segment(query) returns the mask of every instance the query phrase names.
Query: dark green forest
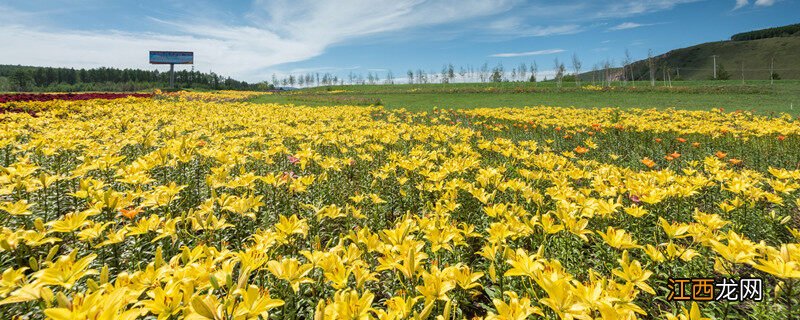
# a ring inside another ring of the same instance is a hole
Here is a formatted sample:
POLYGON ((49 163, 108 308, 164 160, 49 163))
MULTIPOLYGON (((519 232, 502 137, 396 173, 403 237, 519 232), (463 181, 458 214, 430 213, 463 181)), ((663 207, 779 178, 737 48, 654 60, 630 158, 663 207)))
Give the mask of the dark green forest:
POLYGON ((800 36, 800 24, 792 24, 794 25, 789 25, 778 27, 764 29, 747 32, 736 34, 731 37, 731 40, 736 41, 743 41, 779 37, 796 36, 800 36))
MULTIPOLYGON (((91 91, 126 92, 159 88, 163 89, 169 87, 169 73, 153 70, 105 68, 82 69, 4 65, 0 65, 0 92, 9 91, 32 92, 68 92, 91 91)), ((269 90, 273 87, 266 83, 260 83, 252 84, 213 73, 204 73, 196 71, 181 70, 175 72, 175 87, 182 88, 227 90, 269 90)))

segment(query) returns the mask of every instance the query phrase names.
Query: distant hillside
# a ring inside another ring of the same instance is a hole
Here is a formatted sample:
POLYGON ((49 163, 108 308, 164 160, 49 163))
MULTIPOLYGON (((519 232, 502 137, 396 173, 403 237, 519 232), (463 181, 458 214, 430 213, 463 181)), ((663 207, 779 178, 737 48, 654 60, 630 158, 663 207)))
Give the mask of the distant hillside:
MULTIPOLYGON (((733 36, 734 40, 705 43, 685 48, 678 49, 653 57, 654 72, 656 80, 662 80, 668 72, 671 79, 694 80, 707 80, 713 78, 714 54, 718 65, 725 72, 718 71, 718 77, 727 74, 730 79, 741 79, 743 74, 746 80, 762 79, 766 80, 770 79, 770 64, 780 79, 800 79, 800 24, 741 33, 733 36)), ((624 79, 649 80, 650 76, 647 58, 635 62, 626 67, 624 79)), ((603 78, 605 71, 587 72, 580 75, 582 80, 591 80, 593 76, 598 79, 603 78)), ((613 81, 623 79, 622 68, 613 68, 608 72, 613 81)))

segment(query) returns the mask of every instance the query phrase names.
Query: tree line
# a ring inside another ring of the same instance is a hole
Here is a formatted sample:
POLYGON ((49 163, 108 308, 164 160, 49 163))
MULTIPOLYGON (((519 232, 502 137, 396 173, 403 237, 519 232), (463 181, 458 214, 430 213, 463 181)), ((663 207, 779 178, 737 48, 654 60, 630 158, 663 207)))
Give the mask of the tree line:
MULTIPOLYGON (((169 73, 156 70, 101 68, 84 69, 4 65, 0 65, 0 91, 58 91, 62 92, 85 91, 134 91, 157 88, 167 88, 169 81, 169 73)), ((178 88, 218 89, 227 90, 269 90, 273 88, 269 83, 260 83, 252 84, 227 77, 212 72, 207 73, 191 70, 175 71, 175 83, 178 88)))
MULTIPOLYGON (((594 78, 592 83, 608 83, 612 80, 621 80, 629 75, 633 78, 634 74, 613 72, 613 61, 609 60, 600 64, 594 64, 593 73, 582 74, 583 65, 577 54, 572 54, 569 67, 557 58, 553 60, 553 66, 541 72, 537 61, 523 62, 510 66, 505 66, 501 61, 492 66, 487 62, 477 66, 472 65, 456 66, 451 63, 443 64, 440 70, 428 70, 420 68, 407 70, 404 77, 398 79, 391 70, 387 70, 382 73, 369 71, 365 74, 352 72, 343 77, 330 73, 317 73, 289 74, 282 77, 273 74, 270 83, 276 87, 308 87, 338 85, 368 85, 406 83, 406 84, 459 83, 521 82, 554 81, 559 87, 565 82, 571 82, 580 85, 583 78, 590 76, 594 78), (601 67, 604 71, 602 75, 597 74, 601 67)), ((628 66, 632 61, 630 54, 626 52, 626 59, 623 63, 628 66)))
POLYGON ((273 73, 270 83, 276 87, 306 87, 336 85, 365 85, 406 83, 413 84, 473 82, 502 82, 537 81, 538 67, 535 61, 529 64, 523 63, 507 68, 501 62, 490 68, 489 64, 485 63, 477 68, 471 65, 456 67, 452 64, 444 64, 441 70, 410 69, 405 73, 406 77, 398 79, 390 69, 383 72, 375 71, 369 71, 365 74, 361 73, 349 72, 345 77, 330 73, 315 73, 291 74, 279 77, 273 73))
POLYGON ((796 36, 800 36, 800 24, 795 24, 791 25, 758 30, 736 34, 731 37, 731 40, 736 41, 743 41, 779 37, 796 36))

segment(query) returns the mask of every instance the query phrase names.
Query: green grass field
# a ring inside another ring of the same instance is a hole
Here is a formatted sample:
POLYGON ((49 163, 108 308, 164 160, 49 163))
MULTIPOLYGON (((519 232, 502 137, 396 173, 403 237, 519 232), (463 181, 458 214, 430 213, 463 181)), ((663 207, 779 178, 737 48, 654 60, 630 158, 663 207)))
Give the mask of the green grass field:
POLYGON ((541 83, 484 83, 462 84, 361 85, 318 87, 263 96, 250 100, 254 102, 267 103, 273 102, 315 106, 348 104, 355 105, 381 104, 390 109, 403 108, 414 111, 430 110, 434 107, 447 108, 514 107, 545 105, 549 106, 572 107, 668 108, 702 110, 721 108, 728 110, 751 110, 761 114, 778 113, 800 114, 800 81, 782 80, 770 85, 768 81, 745 81, 725 81, 685 81, 672 83, 672 89, 660 82, 654 87, 650 87, 649 83, 637 82, 635 87, 615 83, 611 90, 595 91, 576 88, 575 83, 565 83, 559 90, 553 82, 541 83))

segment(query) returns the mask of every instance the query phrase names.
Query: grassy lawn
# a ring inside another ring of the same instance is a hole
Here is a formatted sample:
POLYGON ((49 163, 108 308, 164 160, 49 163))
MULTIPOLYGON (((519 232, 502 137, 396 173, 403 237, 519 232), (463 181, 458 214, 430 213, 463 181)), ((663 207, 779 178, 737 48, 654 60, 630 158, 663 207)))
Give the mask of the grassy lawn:
POLYGON ((346 104, 367 105, 379 102, 390 109, 403 108, 414 111, 430 110, 434 107, 449 108, 516 107, 545 105, 550 106, 573 107, 670 108, 704 110, 721 107, 727 110, 751 110, 762 114, 777 113, 800 114, 800 81, 780 81, 771 86, 768 81, 749 81, 742 85, 741 81, 686 81, 673 83, 673 88, 667 88, 660 83, 655 87, 649 87, 646 83, 638 82, 636 87, 615 85, 612 90, 594 91, 576 88, 573 83, 566 83, 560 90, 552 83, 501 83, 394 85, 366 85, 338 86, 311 88, 254 98, 253 102, 268 103, 272 102, 314 106, 346 104))

